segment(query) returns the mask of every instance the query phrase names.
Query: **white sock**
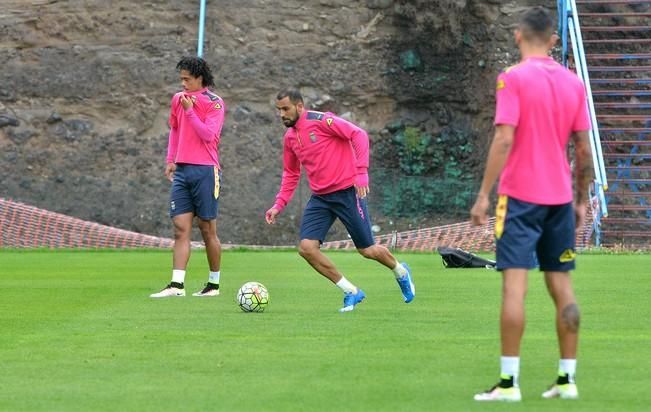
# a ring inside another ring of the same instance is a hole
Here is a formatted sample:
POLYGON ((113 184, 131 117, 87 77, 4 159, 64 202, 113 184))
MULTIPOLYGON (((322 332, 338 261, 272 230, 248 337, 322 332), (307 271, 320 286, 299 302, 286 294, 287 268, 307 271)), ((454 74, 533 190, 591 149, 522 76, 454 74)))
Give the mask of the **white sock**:
POLYGON ((174 269, 172 272, 172 282, 181 283, 183 285, 186 272, 185 270, 180 270, 174 269))
POLYGON ((401 278, 406 275, 407 275, 407 270, 401 263, 397 262, 396 267, 392 269, 396 278, 401 278))
POLYGON ((218 285, 220 280, 220 271, 210 271, 209 274, 209 283, 215 284, 218 285))
POLYGON ((356 287, 344 277, 342 275, 342 278, 336 284, 336 286, 343 290, 346 293, 351 293, 356 294, 357 292, 357 287, 356 287))
POLYGON ((502 356, 500 361, 501 365, 501 375, 507 375, 513 377, 513 382, 515 387, 519 386, 518 378, 519 374, 520 362, 520 357, 512 357, 502 356))
POLYGON ((564 374, 562 375, 566 374, 573 379, 576 373, 576 359, 560 359, 559 364, 559 375, 564 374))

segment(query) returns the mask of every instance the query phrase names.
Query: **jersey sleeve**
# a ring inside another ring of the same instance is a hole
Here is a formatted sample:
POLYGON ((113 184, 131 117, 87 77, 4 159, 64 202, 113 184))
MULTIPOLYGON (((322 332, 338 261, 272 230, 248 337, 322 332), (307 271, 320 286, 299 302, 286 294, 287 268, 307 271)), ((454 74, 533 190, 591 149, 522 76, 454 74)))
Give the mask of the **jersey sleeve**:
POLYGON ((496 111, 494 125, 508 125, 516 127, 519 123, 520 111, 519 86, 517 81, 517 77, 510 72, 503 72, 498 76, 496 88, 496 111))
POLYGON ((166 159, 166 163, 174 163, 175 161, 178 148, 179 134, 179 129, 173 126, 170 130, 168 141, 168 147, 166 159))
POLYGON ((210 106, 206 112, 205 120, 203 121, 198 117, 193 108, 191 108, 185 111, 185 116, 190 122, 195 133, 204 141, 208 143, 214 142, 219 143, 222 128, 224 120, 224 103, 220 100, 210 104, 210 106))
POLYGON ((280 189, 278 193, 273 207, 281 212, 291 200, 293 196, 300 179, 300 163, 296 155, 290 146, 289 139, 285 136, 283 147, 283 171, 280 189))
POLYGON ((175 162, 176 155, 178 147, 179 135, 178 123, 176 115, 176 111, 178 108, 178 99, 177 95, 174 95, 171 100, 170 107, 170 112, 169 116, 168 121, 170 128, 168 139, 168 145, 166 159, 166 163, 171 163, 175 162))
POLYGON ((356 179, 355 184, 358 186, 368 186, 369 182, 368 172, 369 162, 369 138, 367 132, 358 126, 339 117, 335 116, 331 113, 326 113, 322 125, 330 134, 346 140, 350 141, 355 157, 356 179))
POLYGON ((178 123, 176 115, 176 112, 178 109, 179 102, 178 95, 174 95, 171 100, 170 107, 170 112, 168 120, 169 126, 172 128, 178 128, 178 123))
POLYGON ((579 105, 576 116, 573 123, 572 130, 573 132, 582 131, 586 131, 591 129, 591 123, 589 114, 588 109, 588 104, 586 92, 582 83, 581 87, 580 94, 579 105))

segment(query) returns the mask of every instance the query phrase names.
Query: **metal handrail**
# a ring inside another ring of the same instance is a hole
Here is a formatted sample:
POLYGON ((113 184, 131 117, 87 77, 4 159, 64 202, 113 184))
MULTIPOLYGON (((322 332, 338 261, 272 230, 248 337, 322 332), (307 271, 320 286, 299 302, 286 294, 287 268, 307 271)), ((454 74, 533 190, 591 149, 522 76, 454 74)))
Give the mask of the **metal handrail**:
POLYGON ((571 45, 575 62, 576 73, 583 81, 588 99, 588 107, 592 125, 590 133, 590 141, 592 152, 595 176, 593 189, 597 202, 595 208, 597 212, 594 216, 595 220, 593 226, 595 233, 595 242, 599 246, 601 237, 600 224, 601 218, 608 215, 607 203, 604 191, 608 191, 608 183, 602 150, 600 135, 585 54, 578 13, 575 0, 557 0, 559 19, 559 30, 562 40, 562 62, 567 68, 569 64, 569 53, 568 36, 571 41, 571 45))

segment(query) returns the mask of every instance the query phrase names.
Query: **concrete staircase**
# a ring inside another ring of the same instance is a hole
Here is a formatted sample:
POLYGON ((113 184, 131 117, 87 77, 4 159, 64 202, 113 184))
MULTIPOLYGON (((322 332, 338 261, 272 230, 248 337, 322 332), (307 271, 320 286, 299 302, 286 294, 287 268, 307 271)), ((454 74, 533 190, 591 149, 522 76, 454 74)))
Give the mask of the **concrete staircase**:
POLYGON ((601 245, 609 247, 618 246, 633 248, 651 246, 651 1, 629 0, 576 0, 583 39, 583 43, 601 141, 601 145, 608 184, 606 195, 608 215, 601 220, 601 245))

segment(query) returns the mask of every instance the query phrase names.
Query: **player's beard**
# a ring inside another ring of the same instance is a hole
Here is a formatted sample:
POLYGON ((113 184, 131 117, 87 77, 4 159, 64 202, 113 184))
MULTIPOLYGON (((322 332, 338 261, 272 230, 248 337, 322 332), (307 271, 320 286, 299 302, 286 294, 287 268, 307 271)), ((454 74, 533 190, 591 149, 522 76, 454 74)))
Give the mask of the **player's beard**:
POLYGON ((289 128, 289 127, 293 127, 297 122, 299 117, 297 114, 296 117, 293 119, 287 118, 283 118, 281 119, 284 125, 289 128))

